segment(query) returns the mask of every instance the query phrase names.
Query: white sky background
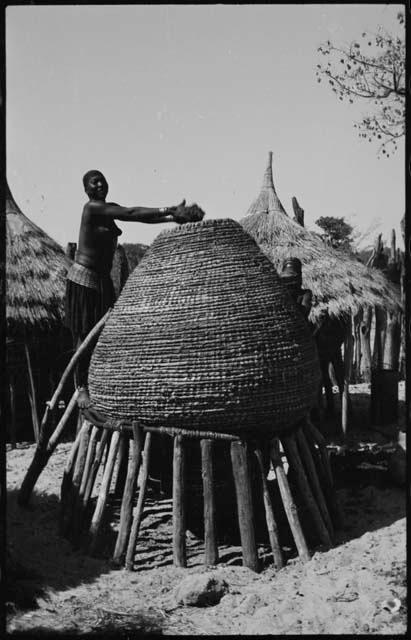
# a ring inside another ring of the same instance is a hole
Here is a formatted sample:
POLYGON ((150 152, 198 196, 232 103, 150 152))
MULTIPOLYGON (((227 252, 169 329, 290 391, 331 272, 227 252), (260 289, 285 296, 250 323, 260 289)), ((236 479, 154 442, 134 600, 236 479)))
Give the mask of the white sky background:
MULTIPOLYGON (((7 173, 12 194, 24 212, 62 245, 77 240, 81 211, 86 200, 81 177, 90 168, 102 169, 110 185, 108 200, 124 205, 163 206, 178 204, 183 198, 201 205, 208 218, 230 217, 239 221, 259 192, 269 151, 273 151, 274 181, 278 195, 290 217, 293 213, 291 199, 294 195, 305 211, 305 226, 315 229, 314 221, 320 216, 344 216, 359 232, 376 225, 365 243, 370 245, 379 231, 387 242, 394 227, 401 247, 400 220, 405 209, 405 178, 404 143, 391 158, 377 158, 377 144, 360 139, 352 123, 367 111, 367 101, 350 105, 339 101, 326 84, 316 82, 316 65, 323 60, 316 48, 327 39, 343 44, 360 37, 363 30, 375 32, 380 24, 395 32, 400 28, 395 18, 402 5, 271 5, 208 5, 15 6, 6 9, 7 173)), ((148 243, 166 226, 119 222, 123 234, 120 241, 148 243)))

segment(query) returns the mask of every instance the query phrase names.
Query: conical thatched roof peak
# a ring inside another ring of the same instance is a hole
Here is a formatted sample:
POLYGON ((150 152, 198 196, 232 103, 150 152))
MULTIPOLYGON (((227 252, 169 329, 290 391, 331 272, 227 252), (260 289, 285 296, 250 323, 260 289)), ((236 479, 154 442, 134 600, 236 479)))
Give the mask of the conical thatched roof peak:
POLYGON ((266 213, 279 213, 283 215, 287 215, 285 210, 276 192, 274 184, 272 166, 272 152, 270 151, 269 153, 267 166, 264 175, 261 190, 259 195, 249 208, 248 214, 259 212, 266 213))
POLYGON ((332 317, 343 317, 368 305, 388 309, 399 308, 400 300, 399 293, 381 272, 367 267, 350 255, 326 245, 320 237, 287 216, 274 189, 274 183, 270 187, 271 153, 269 163, 264 175, 263 188, 244 218, 240 221, 246 231, 251 235, 274 264, 278 272, 281 272, 284 260, 291 257, 300 258, 303 268, 303 286, 313 291, 313 306, 310 317, 313 322, 318 319, 325 310, 332 317))
POLYGON ((63 317, 66 273, 70 263, 61 246, 21 212, 6 183, 6 257, 7 261, 6 276, 6 313, 8 334, 12 335, 40 330, 57 328, 61 325, 63 317))

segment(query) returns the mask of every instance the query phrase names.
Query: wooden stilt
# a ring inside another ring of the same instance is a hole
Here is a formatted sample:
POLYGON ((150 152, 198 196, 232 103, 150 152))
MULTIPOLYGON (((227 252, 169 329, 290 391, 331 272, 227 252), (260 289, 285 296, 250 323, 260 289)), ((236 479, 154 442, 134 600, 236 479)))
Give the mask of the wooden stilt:
POLYGON ((254 528, 253 516, 252 495, 247 454, 247 444, 241 441, 231 442, 231 458, 236 492, 239 526, 243 557, 243 564, 254 571, 258 571, 258 559, 254 528))
POLYGON ((331 547, 331 540, 327 529, 325 525, 318 507, 310 488, 297 448, 295 441, 293 436, 282 436, 281 439, 287 459, 295 477, 299 492, 305 504, 321 543, 327 547, 331 547))
POLYGON ((70 537, 75 534, 75 508, 87 454, 87 450, 90 434, 91 424, 86 420, 79 434, 79 441, 77 453, 75 459, 71 481, 69 480, 68 488, 64 505, 64 511, 62 514, 62 535, 66 535, 70 537))
POLYGON ((88 447, 86 460, 83 474, 81 482, 79 494, 82 499, 84 496, 88 480, 91 470, 93 461, 95 458, 96 449, 101 430, 97 427, 93 426, 91 433, 89 442, 88 447))
POLYGON ((18 494, 18 503, 22 506, 26 505, 31 495, 33 489, 41 473, 45 467, 49 459, 56 447, 73 410, 77 405, 77 401, 78 391, 76 390, 73 395, 50 439, 45 429, 41 430, 40 434, 40 438, 33 457, 18 494))
POLYGON ((133 568, 136 545, 137 540, 142 517, 147 486, 150 457, 151 441, 152 433, 146 433, 143 456, 143 462, 140 487, 137 504, 134 515, 129 539, 127 549, 125 566, 127 570, 132 570, 133 568))
POLYGON ((87 457, 88 448, 92 426, 90 422, 84 420, 84 424, 80 432, 81 433, 78 451, 74 467, 71 488, 71 498, 69 498, 69 503, 67 511, 67 527, 65 531, 68 536, 75 542, 77 542, 80 530, 82 508, 80 496, 80 489, 85 466, 87 457))
POLYGON ((278 529, 275 519, 271 498, 269 492, 267 478, 264 470, 263 461, 261 450, 257 448, 254 452, 258 461, 262 485, 266 520, 270 543, 273 556, 274 565, 277 570, 281 569, 284 565, 281 547, 279 542, 278 529))
POLYGON ((121 508, 119 529, 112 561, 117 564, 120 564, 127 547, 132 521, 133 501, 139 471, 141 462, 141 457, 143 437, 142 431, 137 422, 133 424, 133 439, 131 445, 132 449, 131 456, 131 460, 128 468, 121 508))
POLYGON ((334 534, 333 525, 331 519, 317 473, 316 467, 313 458, 303 431, 299 429, 296 434, 296 439, 299 452, 309 481, 312 492, 315 498, 321 514, 331 539, 332 541, 334 534))
POLYGON ((36 390, 35 391, 34 379, 32 370, 31 361, 29 350, 27 343, 25 341, 24 345, 27 365, 28 372, 29 386, 29 399, 31 407, 32 419, 35 442, 38 443, 39 441, 39 423, 37 407, 36 390))
POLYGON ((120 435, 119 431, 114 431, 112 435, 109 454, 104 472, 99 494, 90 527, 90 543, 89 550, 91 554, 95 553, 97 548, 98 536, 100 529, 108 496, 116 458, 118 450, 120 435))
POLYGON ((90 472, 87 479, 83 497, 83 506, 87 507, 90 498, 94 487, 95 480, 97 475, 98 469, 101 463, 103 455, 109 435, 109 431, 107 429, 103 429, 100 440, 97 446, 96 450, 96 454, 92 462, 90 472))
POLYGON ((206 565, 215 565, 218 561, 218 554, 215 505, 214 484, 213 449, 213 441, 209 439, 201 439, 200 446, 201 446, 202 468, 203 491, 204 507, 204 540, 205 548, 204 561, 206 565))
POLYGON ((177 435, 174 439, 173 468, 173 560, 175 566, 186 567, 187 563, 186 558, 186 534, 185 511, 185 461, 183 443, 183 438, 177 435))
POLYGON ((10 413, 10 439, 12 450, 16 448, 17 441, 16 434, 16 410, 15 393, 14 380, 10 374, 9 383, 9 391, 10 413))
POLYGON ((318 446, 318 452, 322 462, 322 466, 324 470, 325 484, 328 493, 330 497, 329 500, 329 504, 333 505, 333 517, 336 528, 342 528, 343 524, 343 516, 338 497, 335 488, 329 459, 329 455, 326 446, 325 439, 319 431, 309 419, 306 420, 306 428, 314 441, 318 446))
POLYGON ((310 560, 310 554, 308 548, 298 515, 298 511, 292 496, 287 477, 283 467, 279 447, 279 442, 276 438, 272 443, 270 454, 284 507, 291 530, 300 558, 305 562, 310 560))
POLYGON ((66 500, 71 484, 72 477, 72 473, 78 451, 80 440, 81 434, 78 434, 70 450, 69 457, 66 464, 65 468, 63 472, 63 478, 61 488, 61 496, 62 510, 65 511, 66 500))
POLYGON ((127 473, 129 458, 129 444, 130 440, 127 432, 122 435, 120 441, 119 455, 117 475, 115 485, 114 493, 115 497, 121 497, 123 494, 127 473))

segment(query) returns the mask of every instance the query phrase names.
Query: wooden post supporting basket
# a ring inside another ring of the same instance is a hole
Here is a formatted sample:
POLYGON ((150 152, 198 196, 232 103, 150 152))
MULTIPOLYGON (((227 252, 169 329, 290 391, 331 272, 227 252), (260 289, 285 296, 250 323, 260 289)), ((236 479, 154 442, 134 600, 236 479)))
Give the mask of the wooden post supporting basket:
MULTIPOLYGON (((173 561, 176 566, 187 567, 185 496, 186 489, 185 466, 185 438, 196 438, 201 454, 204 520, 204 564, 211 565, 218 563, 213 452, 215 440, 224 440, 230 448, 232 469, 227 468, 227 474, 233 474, 237 507, 237 512, 244 565, 255 571, 260 570, 255 531, 255 509, 251 484, 249 451, 254 453, 261 482, 257 483, 262 496, 262 502, 274 564, 277 571, 284 566, 282 547, 282 533, 279 529, 263 461, 262 448, 265 444, 243 436, 172 428, 155 428, 134 422, 130 425, 109 421, 93 412, 85 412, 86 420, 70 454, 63 479, 62 496, 66 536, 77 542, 82 531, 78 524, 84 521, 98 469, 102 465, 103 452, 111 437, 106 463, 102 470, 102 478, 89 528, 88 551, 94 554, 98 549, 98 538, 105 512, 110 499, 110 489, 118 454, 123 451, 117 463, 117 479, 111 495, 121 492, 122 501, 118 533, 113 554, 113 563, 132 571, 138 546, 138 536, 143 515, 149 474, 151 443, 156 431, 173 438, 173 561), (131 457, 125 455, 130 442, 131 457), (133 515, 133 505, 136 493, 137 500, 133 515)), ((297 551, 302 561, 309 561, 310 554, 305 534, 310 532, 310 544, 320 544, 328 548, 332 543, 335 529, 341 526, 342 518, 336 495, 324 441, 321 435, 308 419, 294 428, 275 437, 271 443, 270 455, 281 499, 290 527, 297 551), (280 443, 293 476, 290 482, 281 460, 280 443)))

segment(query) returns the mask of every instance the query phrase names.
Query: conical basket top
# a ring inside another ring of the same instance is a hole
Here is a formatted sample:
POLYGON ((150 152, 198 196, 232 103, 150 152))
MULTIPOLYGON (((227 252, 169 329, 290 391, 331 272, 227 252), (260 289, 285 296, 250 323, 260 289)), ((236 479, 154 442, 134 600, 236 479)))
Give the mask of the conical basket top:
POLYGON ((127 420, 140 420, 153 426, 168 426, 219 432, 272 434, 292 426, 305 415, 314 402, 319 376, 316 349, 306 322, 286 290, 272 264, 238 223, 228 218, 187 224, 159 234, 142 260, 130 276, 101 334, 91 360, 89 375, 89 392, 94 406, 109 417, 127 420))

